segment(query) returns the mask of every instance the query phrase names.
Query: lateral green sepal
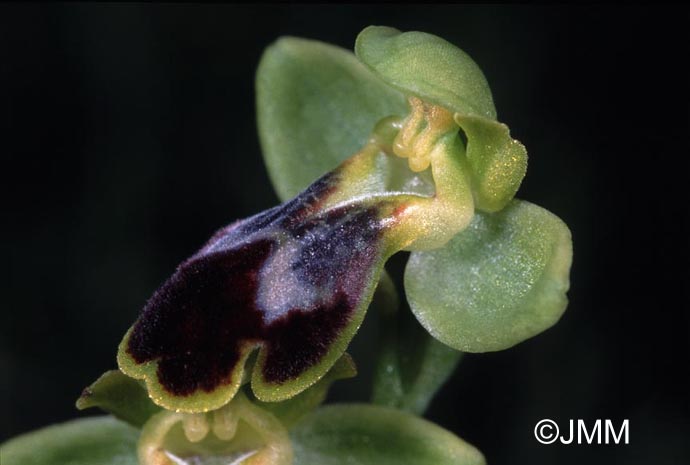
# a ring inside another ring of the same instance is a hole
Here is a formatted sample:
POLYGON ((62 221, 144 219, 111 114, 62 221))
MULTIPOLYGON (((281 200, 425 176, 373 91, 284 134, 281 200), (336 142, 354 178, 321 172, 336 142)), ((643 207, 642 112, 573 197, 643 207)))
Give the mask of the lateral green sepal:
POLYGON ((478 213, 468 228, 454 237, 445 247, 433 251, 412 253, 405 272, 406 292, 412 311, 423 326, 440 341, 458 350, 469 352, 482 352, 506 349, 545 330, 557 322, 566 307, 572 252, 571 234, 566 225, 556 216, 544 209, 524 201, 514 200, 503 210, 497 213, 478 213))

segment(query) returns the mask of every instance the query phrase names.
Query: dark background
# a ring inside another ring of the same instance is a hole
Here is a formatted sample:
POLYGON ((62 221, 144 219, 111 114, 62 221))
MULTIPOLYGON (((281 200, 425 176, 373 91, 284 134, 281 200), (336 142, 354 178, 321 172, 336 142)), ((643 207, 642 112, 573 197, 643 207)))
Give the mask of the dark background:
MULTIPOLYGON (((554 328, 505 352, 467 355, 449 383, 441 391, 426 415, 482 449, 491 464, 688 464, 688 247, 686 191, 688 183, 688 11, 672 7, 400 6, 336 6, 35 5, 7 4, 0 6, 0 102, 2 126, 3 239, 4 269, 1 330, 1 439, 50 423, 98 412, 77 412, 72 405, 82 388, 115 364, 116 345, 154 289, 218 227, 278 203, 262 164, 255 125, 253 76, 263 48, 282 34, 309 37, 352 48, 357 32, 370 23, 434 33, 460 46, 478 62, 492 87, 499 117, 530 150, 530 166, 519 195, 558 214, 572 228, 575 252, 569 310, 554 328), (630 445, 539 445, 532 434, 536 421, 549 417, 566 426, 568 419, 630 421, 630 445)), ((358 381, 343 381, 335 390, 335 399, 366 398, 358 381)), ((366 373, 370 332, 365 328, 355 342, 355 355, 366 373)))

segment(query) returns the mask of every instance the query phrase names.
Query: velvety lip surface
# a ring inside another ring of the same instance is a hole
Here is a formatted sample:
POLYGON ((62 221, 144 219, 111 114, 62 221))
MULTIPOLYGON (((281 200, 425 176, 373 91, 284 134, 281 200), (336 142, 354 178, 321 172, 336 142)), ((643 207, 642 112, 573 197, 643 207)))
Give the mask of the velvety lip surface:
POLYGON ((247 345, 261 344, 266 353, 262 376, 268 383, 280 383, 297 377, 320 360, 350 320, 367 285, 371 270, 380 258, 382 229, 375 207, 354 204, 321 212, 318 207, 334 188, 337 175, 326 175, 292 201, 219 230, 201 250, 179 266, 175 273, 154 293, 133 327, 126 350, 137 364, 158 361, 157 380, 165 390, 176 396, 187 396, 198 390, 209 392, 227 382, 247 345))

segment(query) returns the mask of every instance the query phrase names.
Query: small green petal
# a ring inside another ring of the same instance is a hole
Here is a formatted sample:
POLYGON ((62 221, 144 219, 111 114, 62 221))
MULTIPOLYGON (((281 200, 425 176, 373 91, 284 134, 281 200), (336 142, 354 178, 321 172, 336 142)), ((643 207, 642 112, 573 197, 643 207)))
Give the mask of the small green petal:
POLYGON ((443 248, 434 251, 412 253, 405 274, 406 291, 411 308, 420 322, 431 334, 442 342, 456 349, 468 352, 482 352, 506 349, 545 330, 557 322, 567 305, 566 293, 569 287, 569 272, 572 259, 572 246, 570 230, 560 219, 546 210, 524 201, 513 200, 503 211, 493 214, 477 213, 469 228, 456 236, 443 248))
POLYGON ((477 449, 443 428, 411 414, 388 408, 361 404, 346 404, 323 407, 301 420, 291 433, 295 455, 295 465, 478 465, 486 463, 483 456, 477 449))
POLYGON ((457 123, 465 132, 468 141, 466 154, 472 172, 475 206, 480 210, 491 212, 499 211, 507 205, 516 193, 525 175, 527 166, 527 153, 525 147, 519 142, 511 137, 508 127, 504 124, 484 118, 464 115, 456 113, 454 117, 457 123))
POLYGON ((289 37, 283 37, 267 48, 260 62, 256 80, 258 129, 265 162, 273 185, 282 201, 293 197, 326 172, 330 171, 361 148, 369 139, 372 129, 379 120, 390 115, 403 115, 407 113, 407 104, 404 96, 382 82, 355 57, 353 53, 342 48, 316 41, 289 37))
POLYGON ((464 52, 450 43, 436 36, 427 33, 414 31, 402 33, 394 28, 379 26, 369 26, 358 35, 355 46, 355 52, 358 58, 375 72, 382 80, 398 89, 406 95, 414 95, 425 101, 433 103, 459 113, 495 119, 496 114, 490 89, 482 72, 474 61, 464 52))
POLYGON ((138 465, 136 450, 139 431, 125 423, 108 416, 76 420, 48 427, 13 438, 0 446, 0 454, 2 465, 138 465))
POLYGON ((162 409, 154 404, 148 396, 146 390, 138 381, 125 375, 120 370, 111 370, 106 372, 93 383, 83 391, 76 404, 77 408, 81 410, 92 407, 97 407, 136 427, 140 427, 154 414, 162 409))

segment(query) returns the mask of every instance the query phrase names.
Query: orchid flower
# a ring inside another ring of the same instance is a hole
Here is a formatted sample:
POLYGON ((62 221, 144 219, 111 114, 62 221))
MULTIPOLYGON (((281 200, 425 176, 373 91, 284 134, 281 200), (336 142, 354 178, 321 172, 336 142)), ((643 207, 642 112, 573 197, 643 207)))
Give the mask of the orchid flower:
POLYGON ((401 449, 411 463, 483 463, 482 453, 455 436, 417 417, 456 365, 461 353, 504 350, 553 326, 566 308, 572 250, 570 231, 558 217, 536 205, 514 198, 527 169, 527 151, 497 119, 490 89, 480 69, 468 55, 443 39, 421 32, 402 32, 388 27, 368 27, 356 38, 355 53, 315 41, 283 37, 265 51, 257 75, 258 124, 264 157, 281 205, 221 228, 155 292, 121 342, 117 356, 119 370, 108 372, 85 391, 78 403, 79 408, 98 406, 143 430, 136 450, 141 465, 188 463, 337 463, 347 438, 365 434, 376 440, 377 451, 354 447, 355 463, 401 463, 401 449), (332 382, 356 375, 355 365, 346 350, 371 305, 386 318, 373 399, 382 406, 347 405, 317 409, 332 382), (427 333, 421 345, 405 348, 395 332, 398 296, 383 265, 399 251, 411 252, 405 271, 404 288, 411 311, 427 333), (421 351, 411 382, 403 350, 421 351))

